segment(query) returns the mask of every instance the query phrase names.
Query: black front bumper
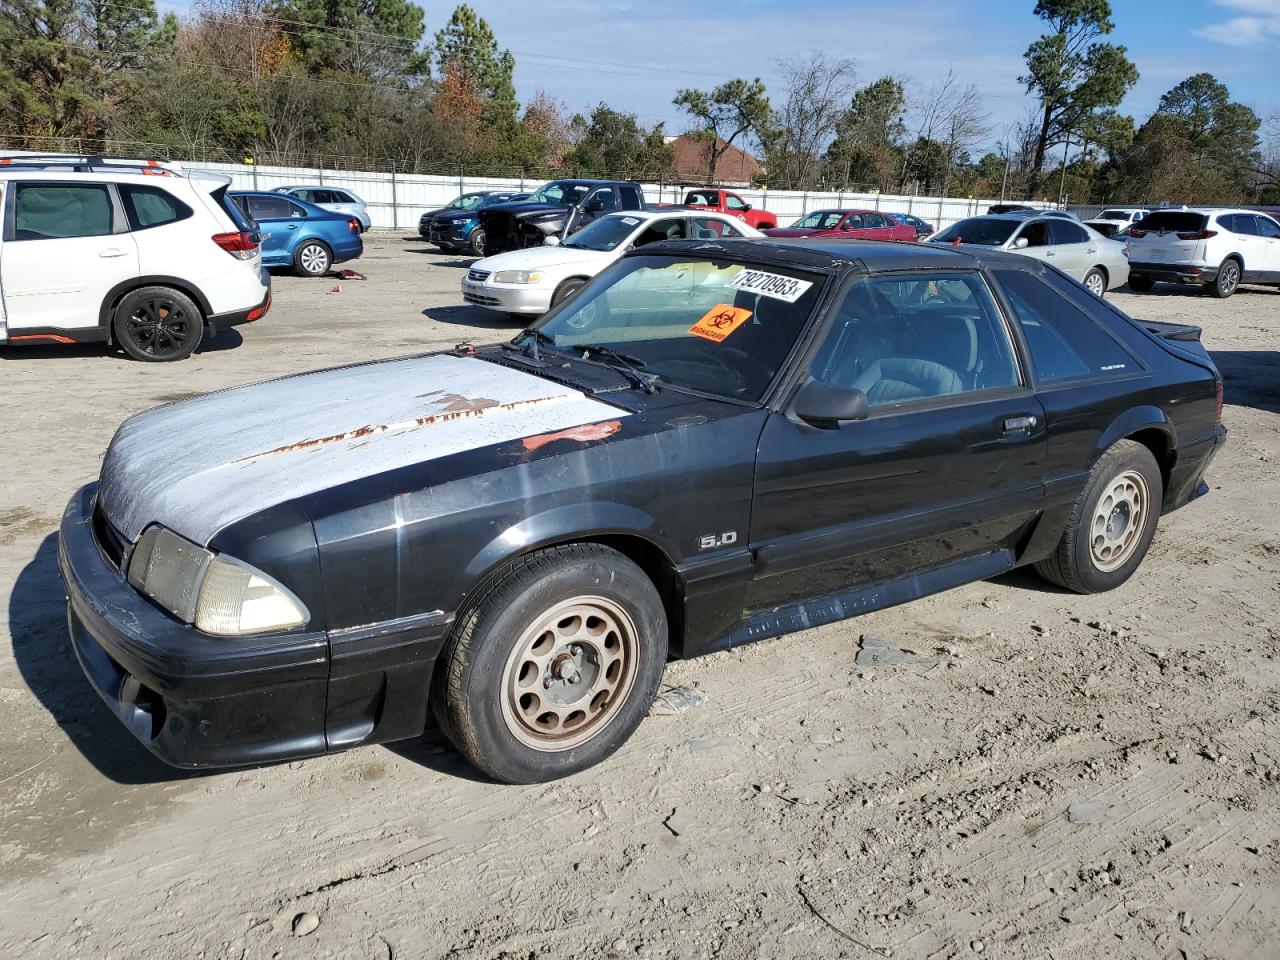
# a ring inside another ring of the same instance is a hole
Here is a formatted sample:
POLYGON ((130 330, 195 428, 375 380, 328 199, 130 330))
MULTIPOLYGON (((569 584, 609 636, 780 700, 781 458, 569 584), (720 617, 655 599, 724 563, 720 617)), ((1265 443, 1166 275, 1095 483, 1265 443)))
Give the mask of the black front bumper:
POLYGON ((75 652, 91 684, 126 727, 161 760, 178 767, 237 766, 313 755, 326 751, 325 719, 330 647, 324 631, 244 638, 209 636, 165 613, 131 587, 120 570, 98 546, 93 521, 97 484, 89 484, 76 492, 63 515, 59 539, 59 564, 66 588, 68 625, 75 652))

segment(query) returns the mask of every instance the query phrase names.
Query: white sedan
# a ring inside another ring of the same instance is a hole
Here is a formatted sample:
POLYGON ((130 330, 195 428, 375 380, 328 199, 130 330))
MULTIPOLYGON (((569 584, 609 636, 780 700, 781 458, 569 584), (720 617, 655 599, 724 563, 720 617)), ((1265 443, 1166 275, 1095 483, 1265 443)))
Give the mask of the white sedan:
POLYGON ((465 302, 509 314, 540 315, 575 292, 628 250, 655 241, 674 239, 716 239, 720 237, 760 237, 764 235, 733 216, 674 207, 616 213, 601 217, 562 242, 553 237, 543 246, 511 251, 474 262, 460 283, 465 302))

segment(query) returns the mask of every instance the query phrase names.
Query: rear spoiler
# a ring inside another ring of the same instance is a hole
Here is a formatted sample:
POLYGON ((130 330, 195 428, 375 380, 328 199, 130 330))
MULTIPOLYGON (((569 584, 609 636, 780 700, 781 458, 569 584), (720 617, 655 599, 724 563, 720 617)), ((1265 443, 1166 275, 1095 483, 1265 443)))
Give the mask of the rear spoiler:
POLYGON ((1143 320, 1138 322, 1149 331, 1164 340, 1186 342, 1201 342, 1202 327, 1184 324, 1143 320))

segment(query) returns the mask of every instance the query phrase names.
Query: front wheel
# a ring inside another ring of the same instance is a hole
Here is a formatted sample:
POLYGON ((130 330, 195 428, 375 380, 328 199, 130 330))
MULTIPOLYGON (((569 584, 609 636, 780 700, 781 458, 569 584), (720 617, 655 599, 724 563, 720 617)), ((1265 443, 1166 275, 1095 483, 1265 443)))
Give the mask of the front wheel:
POLYGON ((1240 283, 1241 275, 1239 262, 1230 258, 1223 262, 1219 268, 1217 275, 1211 289, 1213 294, 1217 298, 1224 299, 1229 297, 1235 293, 1240 283))
POLYGON ((437 720, 456 747, 480 770, 499 781, 511 783, 542 782, 577 773, 607 758, 631 736, 655 697, 667 656, 667 626, 664 608, 654 584, 642 570, 622 554, 598 544, 573 544, 544 550, 515 560, 499 573, 461 617, 437 667, 431 699, 437 720))
POLYGON ((585 285, 586 281, 582 278, 571 278, 562 282, 556 289, 553 294, 551 301, 550 306, 554 307, 573 296, 585 285))
POLYGON ((1106 291, 1107 280, 1103 271, 1098 268, 1092 268, 1085 276, 1083 280, 1083 284, 1090 292, 1099 297, 1103 297, 1106 291))
POLYGON ((177 290, 165 287, 145 287, 127 294, 117 306, 113 320, 114 341, 132 358, 144 361, 177 361, 189 356, 200 344, 203 334, 203 315, 191 298, 177 290))
POLYGON ((1120 586, 1136 571, 1147 551, 1155 533, 1162 506, 1163 485, 1160 468, 1148 447, 1128 439, 1115 442, 1094 464, 1085 487, 1070 516, 1055 554, 1035 564, 1036 572, 1052 582, 1080 594, 1101 592, 1120 586))
POLYGON ((317 240, 306 240, 297 250, 294 261, 294 270, 298 275, 306 277, 319 277, 328 272, 332 262, 332 255, 328 247, 323 243, 317 240))
POLYGON ((468 244, 471 254, 477 257, 485 257, 486 237, 485 232, 482 228, 476 227, 471 233, 468 244))

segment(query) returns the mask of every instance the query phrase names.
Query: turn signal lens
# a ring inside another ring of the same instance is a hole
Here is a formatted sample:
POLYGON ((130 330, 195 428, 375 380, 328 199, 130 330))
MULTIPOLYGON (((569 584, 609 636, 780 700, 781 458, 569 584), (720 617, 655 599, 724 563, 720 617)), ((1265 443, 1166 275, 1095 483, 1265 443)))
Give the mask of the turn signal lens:
POLYGON ((194 620, 195 626, 206 633, 225 636, 233 636, 287 629, 305 624, 307 613, 301 602, 283 587, 249 566, 222 556, 213 556, 202 584, 194 620))

